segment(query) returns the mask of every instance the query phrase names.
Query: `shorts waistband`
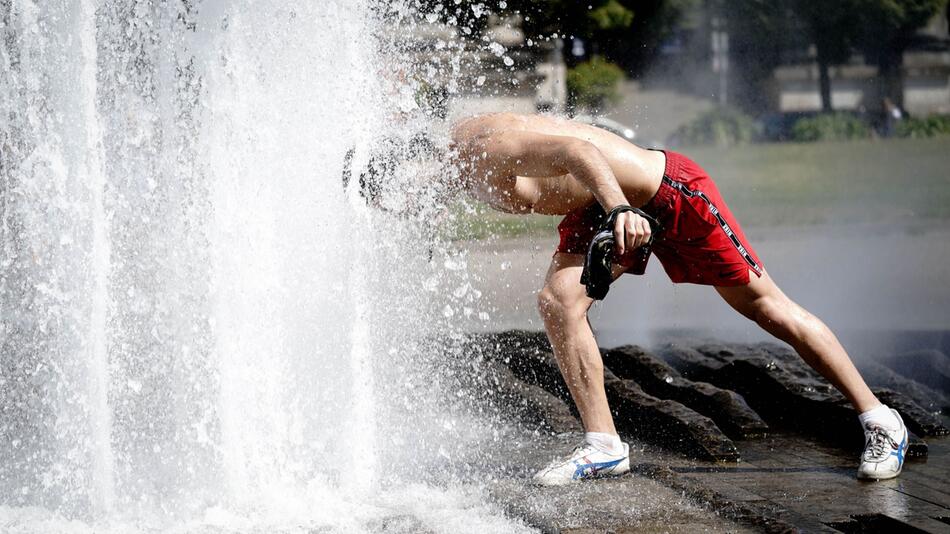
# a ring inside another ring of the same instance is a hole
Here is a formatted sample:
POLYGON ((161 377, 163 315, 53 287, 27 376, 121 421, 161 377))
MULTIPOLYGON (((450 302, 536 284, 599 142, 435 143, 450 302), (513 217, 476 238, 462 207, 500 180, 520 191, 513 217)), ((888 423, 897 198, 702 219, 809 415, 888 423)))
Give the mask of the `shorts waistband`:
POLYGON ((677 153, 660 149, 651 149, 663 152, 665 156, 665 164, 664 175, 658 190, 652 199, 644 205, 641 209, 657 219, 661 218, 664 214, 672 205, 672 201, 676 191, 668 182, 668 180, 673 181, 679 177, 682 166, 682 156, 677 153))

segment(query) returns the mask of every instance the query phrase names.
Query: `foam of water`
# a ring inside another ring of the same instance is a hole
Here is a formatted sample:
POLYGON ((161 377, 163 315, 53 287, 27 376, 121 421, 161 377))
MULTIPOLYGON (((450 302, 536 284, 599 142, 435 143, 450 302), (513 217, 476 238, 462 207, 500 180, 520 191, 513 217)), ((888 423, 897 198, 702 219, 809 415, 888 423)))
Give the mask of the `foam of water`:
POLYGON ((513 532, 527 529, 487 503, 483 491, 452 479, 471 444, 493 438, 476 417, 445 408, 436 334, 447 335, 444 321, 430 320, 432 310, 463 310, 473 300, 457 257, 437 247, 430 262, 418 226, 373 213, 339 187, 343 155, 352 142, 399 127, 392 122, 393 97, 379 79, 383 63, 373 36, 380 22, 364 2, 191 1, 169 4, 127 0, 60 3, 1 0, 0 111, 0 312, 0 530, 7 532, 187 532, 360 531, 513 532), (454 304, 439 298, 440 288, 455 296, 454 304))

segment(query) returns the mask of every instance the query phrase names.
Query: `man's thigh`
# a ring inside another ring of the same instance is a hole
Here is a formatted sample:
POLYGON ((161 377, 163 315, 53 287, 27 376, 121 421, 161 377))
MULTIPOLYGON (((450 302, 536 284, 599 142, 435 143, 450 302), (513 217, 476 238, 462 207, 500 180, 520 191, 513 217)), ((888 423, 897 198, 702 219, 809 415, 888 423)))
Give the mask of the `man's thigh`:
POLYGON ((757 306, 761 303, 762 299, 772 299, 777 302, 785 302, 789 300, 763 268, 762 276, 758 277, 750 270, 750 280, 748 284, 740 286, 723 287, 717 286, 716 290, 730 306, 749 319, 755 319, 757 306))

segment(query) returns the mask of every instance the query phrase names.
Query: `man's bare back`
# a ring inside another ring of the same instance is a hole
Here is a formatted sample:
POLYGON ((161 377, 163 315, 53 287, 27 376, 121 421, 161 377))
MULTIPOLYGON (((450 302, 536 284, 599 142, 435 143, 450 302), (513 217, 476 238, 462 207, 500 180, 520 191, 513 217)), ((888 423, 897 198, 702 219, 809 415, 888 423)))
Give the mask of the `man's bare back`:
POLYGON ((603 157, 622 192, 624 199, 616 199, 616 203, 642 206, 650 200, 660 187, 666 158, 662 152, 642 149, 622 138, 599 128, 551 116, 498 113, 471 117, 458 122, 452 130, 453 151, 457 154, 461 177, 470 193, 498 209, 513 213, 537 213, 553 215, 563 215, 601 199, 596 199, 597 191, 570 172, 570 163, 562 160, 568 150, 579 145, 592 145, 603 157))

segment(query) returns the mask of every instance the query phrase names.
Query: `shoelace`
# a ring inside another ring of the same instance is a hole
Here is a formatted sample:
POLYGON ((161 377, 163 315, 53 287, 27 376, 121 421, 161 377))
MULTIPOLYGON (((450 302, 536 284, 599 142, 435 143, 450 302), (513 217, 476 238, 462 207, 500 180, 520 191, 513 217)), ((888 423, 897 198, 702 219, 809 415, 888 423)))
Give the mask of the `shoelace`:
POLYGON ((897 450, 898 444, 890 437, 885 429, 879 426, 875 426, 868 429, 868 440, 865 455, 865 459, 869 460, 875 460, 879 461, 885 458, 890 454, 891 450, 897 450))
POLYGON ((558 466, 574 460, 574 459, 580 451, 591 446, 586 443, 581 443, 573 448, 571 452, 565 456, 561 457, 555 459, 551 461, 550 467, 558 466))

